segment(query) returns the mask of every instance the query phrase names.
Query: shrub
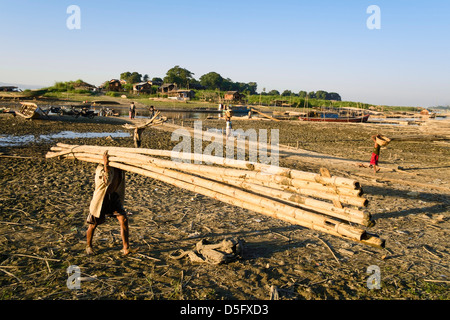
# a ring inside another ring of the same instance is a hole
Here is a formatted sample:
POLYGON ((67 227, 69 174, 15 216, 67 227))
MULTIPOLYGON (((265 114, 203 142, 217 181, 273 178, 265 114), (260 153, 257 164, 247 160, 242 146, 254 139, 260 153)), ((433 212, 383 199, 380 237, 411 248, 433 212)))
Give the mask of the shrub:
POLYGON ((115 97, 119 97, 123 94, 119 92, 109 91, 107 92, 106 93, 107 96, 115 97))

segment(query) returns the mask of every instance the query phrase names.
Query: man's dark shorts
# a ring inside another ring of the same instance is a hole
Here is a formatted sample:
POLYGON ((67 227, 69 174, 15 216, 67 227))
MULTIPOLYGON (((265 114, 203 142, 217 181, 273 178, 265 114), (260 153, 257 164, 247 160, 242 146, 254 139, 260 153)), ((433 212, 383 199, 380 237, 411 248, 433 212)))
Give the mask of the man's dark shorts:
POLYGON ((115 192, 110 194, 106 194, 103 202, 102 207, 99 218, 94 217, 93 215, 89 214, 86 222, 89 224, 95 224, 99 225, 104 223, 106 216, 110 217, 117 216, 121 215, 126 217, 126 212, 120 200, 119 194, 115 192))

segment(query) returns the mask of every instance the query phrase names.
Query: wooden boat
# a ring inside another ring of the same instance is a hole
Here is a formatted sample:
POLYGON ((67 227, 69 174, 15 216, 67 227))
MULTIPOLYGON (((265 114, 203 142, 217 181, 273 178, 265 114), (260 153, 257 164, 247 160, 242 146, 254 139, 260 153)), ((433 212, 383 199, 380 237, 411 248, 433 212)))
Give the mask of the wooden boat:
POLYGON ((347 117, 342 116, 334 117, 305 117, 303 116, 299 117, 299 120, 306 121, 327 122, 367 122, 368 119, 370 115, 363 115, 365 116, 347 117))
POLYGON ((14 111, 9 108, 0 108, 0 113, 7 114, 12 114, 14 116, 16 115, 15 111, 14 111))
MULTIPOLYGON (((252 110, 247 106, 232 106, 227 109, 230 110, 231 110, 232 114, 248 114, 249 110, 250 111, 252 110)), ((225 109, 221 111, 223 112, 224 115, 227 110, 225 109)))
POLYGON ((45 116, 45 114, 35 103, 21 102, 21 106, 18 112, 17 110, 15 114, 23 117, 27 119, 38 119, 44 116, 45 116))

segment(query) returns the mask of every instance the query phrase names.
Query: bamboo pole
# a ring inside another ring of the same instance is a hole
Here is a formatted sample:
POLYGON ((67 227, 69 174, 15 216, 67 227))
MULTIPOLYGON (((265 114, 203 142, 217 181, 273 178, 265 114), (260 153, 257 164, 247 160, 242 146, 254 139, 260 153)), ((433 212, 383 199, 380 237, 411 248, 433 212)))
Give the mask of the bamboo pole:
MULTIPOLYGON (((185 181, 179 179, 180 173, 174 170, 157 167, 153 164, 144 166, 139 165, 140 159, 134 161, 140 166, 138 167, 118 162, 119 160, 128 162, 131 158, 110 157, 110 165, 132 172, 145 175, 158 180, 169 183, 173 185, 206 195, 227 203, 240 206, 244 208, 292 223, 294 223, 305 227, 356 241, 376 247, 384 247, 384 241, 375 235, 370 235, 361 229, 355 228, 343 223, 314 214, 311 217, 309 212, 296 208, 290 208, 286 205, 270 199, 260 199, 262 196, 249 197, 250 193, 240 190, 236 193, 228 186, 224 186, 222 193, 214 190, 218 186, 217 182, 203 186, 196 185, 201 178, 186 174, 184 174, 185 181), (273 210, 273 203, 278 210, 273 210), (156 172, 148 170, 156 168, 156 172), (172 175, 166 175, 169 171, 172 175)), ((103 163, 103 157, 96 154, 75 153, 71 152, 66 154, 66 158, 76 158, 83 161, 87 161, 97 163, 103 163)), ((48 152, 48 157, 56 156, 57 152, 52 153, 48 152)), ((311 209, 317 211, 318 205, 317 208, 311 209)), ((352 214, 347 211, 350 216, 352 214)))
POLYGON ((251 111, 254 112, 255 112, 271 120, 277 121, 281 121, 281 120, 274 118, 265 114, 254 108, 251 108, 251 111))
POLYGON ((319 183, 323 185, 333 185, 352 189, 356 189, 360 188, 359 182, 353 179, 333 176, 331 177, 324 177, 319 174, 264 164, 225 158, 214 156, 180 152, 180 153, 167 150, 141 149, 134 148, 118 147, 92 146, 73 145, 58 143, 56 147, 52 147, 51 150, 60 151, 66 148, 82 151, 91 151, 103 153, 105 150, 111 151, 115 150, 130 153, 136 153, 148 155, 168 157, 191 161, 196 160, 224 166, 238 168, 255 171, 262 172, 266 174, 273 174, 285 176, 294 179, 302 180, 319 183))
MULTIPOLYGON (((129 158, 142 159, 143 162, 151 161, 158 165, 166 167, 176 167, 181 170, 207 170, 204 165, 200 165, 160 159, 154 158, 143 158, 141 154, 134 151, 137 149, 130 149, 134 152, 115 147, 105 148, 100 147, 98 148, 78 146, 73 146, 69 150, 65 147, 54 147, 50 149, 59 152, 54 153, 50 153, 46 155, 47 158, 59 156, 74 152, 83 152, 103 154, 106 149, 110 155, 121 155, 129 158)), ((269 181, 265 177, 276 176, 277 181, 282 182, 284 178, 283 177, 289 178, 290 174, 285 168, 270 168, 270 171, 266 170, 248 170, 253 166, 245 161, 235 160, 233 164, 242 169, 246 169, 248 171, 241 171, 225 168, 221 168, 227 175, 234 176, 241 176, 246 175, 249 177, 263 177, 262 181, 269 181), (258 175, 258 173, 262 173, 264 175, 258 175)), ((300 177, 291 180, 287 180, 284 184, 289 185, 293 184, 289 181, 295 180, 294 186, 314 188, 324 191, 326 190, 330 190, 330 185, 324 185, 320 183, 314 182, 309 179, 309 181, 301 182, 300 177)), ((335 190, 341 190, 340 193, 352 195, 360 195, 361 191, 357 189, 352 189, 345 187, 339 187, 337 185, 335 190), (355 191, 347 191, 349 190, 357 190, 355 191)), ((215 161, 215 163, 220 165, 225 164, 225 161, 215 161)), ((162 152, 158 155, 168 156, 169 154, 165 152, 162 152)), ((213 169, 216 173, 217 168, 213 169)), ((158 154, 155 151, 153 155, 158 154)), ((222 157, 218 159, 224 160, 222 157)))
MULTIPOLYGON (((259 178, 263 181, 275 180, 275 182, 287 185, 291 185, 295 187, 313 189, 328 192, 334 192, 338 194, 353 196, 360 196, 363 191, 359 188, 355 188, 353 183, 351 187, 345 186, 338 186, 326 181, 318 182, 322 177, 304 180, 294 172, 295 178, 290 178, 291 174, 283 168, 273 169, 270 176, 266 171, 252 170, 247 169, 252 166, 240 161, 239 166, 248 170, 242 171, 225 168, 221 168, 221 174, 225 174, 229 176, 245 176, 251 178, 259 178), (258 172, 263 174, 258 176, 258 172)), ((209 168, 202 165, 159 159, 153 157, 145 158, 137 152, 128 152, 116 147, 106 148, 86 148, 75 146, 69 150, 59 147, 51 149, 58 152, 46 154, 47 158, 59 156, 74 152, 84 151, 92 153, 101 154, 107 149, 111 155, 119 155, 136 159, 142 159, 143 163, 150 161, 160 166, 169 167, 175 167, 181 170, 195 170, 199 171, 210 170, 218 171, 217 167, 209 168)), ((216 162, 216 164, 223 164, 224 162, 220 163, 216 162)), ((168 154, 160 153, 166 155, 168 154)))
MULTIPOLYGON (((243 179, 247 179, 250 181, 273 186, 277 184, 284 187, 290 191, 305 195, 326 199, 360 207, 365 207, 368 203, 367 199, 359 197, 360 190, 353 190, 342 188, 338 192, 327 189, 319 184, 305 183, 297 180, 275 175, 269 175, 258 172, 247 170, 242 170, 230 168, 222 168, 188 163, 184 163, 154 158, 138 154, 129 154, 114 150, 110 150, 109 153, 111 160, 138 165, 153 164, 163 168, 169 168, 192 172, 201 175, 209 174, 221 177, 229 177, 243 179)), ((57 155, 71 154, 77 157, 87 155, 87 153, 61 151, 57 155)), ((100 156, 101 151, 93 151, 92 155, 100 156)), ((53 155, 47 155, 49 158, 53 155)))
MULTIPOLYGON (((222 180, 233 179, 239 178, 247 181, 253 183, 271 187, 275 189, 279 189, 308 196, 326 199, 332 201, 337 201, 342 203, 359 207, 367 207, 368 203, 367 199, 360 197, 333 193, 311 189, 294 187, 288 178, 279 178, 276 176, 272 176, 260 175, 256 177, 243 175, 240 176, 236 175, 226 175, 229 173, 219 172, 216 170, 215 174, 223 177, 222 180)), ((191 171, 199 175, 211 173, 209 170, 198 170, 196 171, 191 171)))
MULTIPOLYGON (((103 154, 104 151, 120 151, 132 154, 138 154, 155 156, 168 157, 173 159, 186 160, 192 161, 197 160, 203 162, 230 167, 252 170, 255 168, 252 163, 246 161, 199 154, 179 152, 175 152, 168 150, 142 149, 122 147, 89 146, 73 145, 58 143, 56 147, 51 148, 52 151, 65 151, 68 149, 79 151, 94 152, 98 152, 103 154)), ((52 158, 52 155, 48 156, 52 158)))
MULTIPOLYGON (((285 201, 299 206, 306 209, 311 210, 337 218, 351 222, 361 224, 365 226, 372 226, 371 215, 367 212, 362 211, 349 208, 336 208, 333 204, 302 196, 298 194, 268 187, 236 179, 222 179, 223 182, 246 189, 247 190, 271 197, 281 199, 285 201)), ((210 175, 205 175, 206 178, 214 179, 214 177, 210 175)))
POLYGON ((240 198, 252 203, 265 207, 270 208, 278 213, 295 217, 296 219, 300 219, 321 225, 332 224, 336 225, 336 228, 342 228, 341 232, 348 236, 361 237, 362 233, 358 235, 359 230, 348 228, 349 226, 333 220, 321 215, 290 206, 272 199, 267 198, 227 185, 214 181, 207 180, 203 178, 197 177, 187 174, 174 171, 170 169, 164 169, 154 166, 145 165, 143 168, 158 173, 170 176, 171 177, 188 181, 212 190, 222 190, 226 194, 231 194, 235 197, 240 198))
MULTIPOLYGON (((115 156, 124 158, 124 162, 139 164, 151 163, 161 167, 181 170, 184 171, 194 172, 200 175, 207 174, 244 179, 248 179, 259 184, 275 184, 288 187, 293 187, 289 191, 296 192, 302 194, 321 198, 333 201, 338 201, 342 203, 362 207, 369 205, 367 199, 359 197, 361 191, 357 189, 351 189, 343 187, 337 187, 325 186, 319 183, 311 182, 307 182, 300 180, 274 174, 270 175, 262 172, 249 170, 243 170, 232 168, 223 168, 196 164, 179 162, 155 158, 143 154, 123 152, 122 148, 110 148, 108 152, 110 156, 115 156)), ((70 149, 72 151, 64 150, 52 154, 48 152, 46 158, 68 154, 80 156, 84 154, 76 151, 83 150, 88 153, 100 155, 104 152, 102 149, 86 148, 78 148, 78 146, 70 149)))
MULTIPOLYGON (((218 188, 218 184, 214 183, 214 188, 212 185, 208 188, 198 185, 199 181, 193 178, 193 187, 191 191, 199 193, 230 204, 238 206, 276 218, 316 230, 342 236, 342 235, 355 240, 361 240, 365 231, 328 218, 299 209, 293 208, 275 201, 245 192, 239 190, 235 190, 228 195, 230 188, 226 187, 225 193, 221 193, 215 190, 223 188, 218 188)), ((187 181, 180 181, 183 183, 171 183, 182 188, 191 189, 186 185, 187 181)), ((164 175, 159 175, 159 177, 163 176, 164 178, 159 180, 167 180, 167 178, 175 179, 176 178, 164 175)), ((153 175, 151 176, 157 179, 159 178, 153 175)), ((146 172, 153 172, 149 170, 146 172)))
MULTIPOLYGON (((224 171, 217 174, 231 178, 241 177, 246 180, 253 181, 258 180, 262 182, 266 182, 268 184, 277 184, 280 186, 289 187, 293 190, 294 188, 299 190, 306 189, 310 189, 322 192, 331 193, 335 194, 348 196, 353 197, 360 197, 362 194, 362 189, 352 189, 343 187, 339 187, 327 185, 323 185, 319 183, 288 178, 283 176, 271 175, 254 175, 250 172, 241 171, 241 173, 234 171, 224 171)), ((192 168, 193 170, 200 174, 203 173, 210 173, 205 170, 192 168)), ((297 190, 292 192, 298 192, 297 190)), ((213 170, 216 172, 218 170, 213 170)))
MULTIPOLYGON (((185 189, 202 194, 227 203, 235 205, 276 218, 292 222, 309 228, 347 237, 356 240, 361 240, 365 232, 364 230, 334 220, 321 215, 310 212, 297 208, 291 207, 282 203, 213 181, 212 181, 182 173, 169 169, 161 168, 151 165, 146 165, 137 167, 126 164, 111 161, 108 165, 124 170, 144 175, 176 186, 185 189)), ((68 157, 90 162, 103 163, 96 157, 87 157, 70 155, 68 157)))

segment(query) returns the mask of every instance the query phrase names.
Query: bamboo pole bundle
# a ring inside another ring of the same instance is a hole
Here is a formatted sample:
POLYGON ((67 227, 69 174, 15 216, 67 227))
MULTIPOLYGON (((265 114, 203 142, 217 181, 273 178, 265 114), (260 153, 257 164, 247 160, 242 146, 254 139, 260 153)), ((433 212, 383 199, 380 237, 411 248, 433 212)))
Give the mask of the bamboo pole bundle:
MULTIPOLYGON (((110 147, 74 146, 58 144, 58 147, 52 147, 52 151, 58 151, 60 152, 51 156, 61 156, 67 154, 75 154, 80 155, 80 152, 87 152, 101 155, 107 149, 110 156, 119 156, 128 158, 128 161, 138 164, 152 163, 161 167, 178 169, 184 171, 195 172, 198 174, 213 174, 219 176, 250 179, 248 181, 257 181, 257 183, 262 183, 280 186, 284 186, 294 192, 310 196, 322 198, 333 201, 337 201, 345 204, 357 206, 367 206, 368 202, 367 199, 361 197, 362 191, 360 188, 341 186, 337 186, 302 180, 301 181, 297 174, 297 178, 290 178, 290 174, 286 172, 285 168, 274 168, 274 174, 268 174, 264 171, 244 169, 249 167, 244 161, 229 159, 237 162, 227 161, 234 166, 239 166, 241 169, 222 167, 207 166, 203 165, 166 160, 148 156, 147 155, 151 149, 144 149, 142 154, 134 152, 136 148, 130 148, 133 152, 128 152, 128 148, 110 147)), ((224 164, 226 161, 216 161, 217 164, 224 164)), ((319 180, 323 177, 316 177, 315 180, 319 180)), ((360 185, 352 182, 352 186, 360 185)), ((166 155, 168 153, 159 153, 166 155)), ((218 157, 211 157, 222 159, 218 157)))
MULTIPOLYGON (((309 196, 315 196, 319 193, 326 194, 325 190, 303 191, 297 186, 302 185, 297 178, 292 178, 291 169, 286 176, 286 168, 281 168, 275 172, 280 174, 269 175, 254 169, 257 167, 241 161, 236 163, 228 162, 232 167, 223 167, 177 162, 148 156, 157 153, 145 149, 87 146, 78 146, 58 144, 46 156, 47 158, 60 157, 103 164, 103 151, 108 150, 110 166, 150 177, 190 191, 199 193, 212 198, 269 216, 300 225, 312 229, 379 247, 384 245, 383 241, 377 237, 369 234, 359 227, 351 226, 348 222, 371 226, 370 215, 356 209, 337 207, 330 203, 311 198, 300 192, 310 192, 309 196), (235 169, 237 165, 242 169, 235 169), (137 150, 145 152, 133 152, 137 150)), ((361 206, 365 203, 345 200, 361 198, 356 191, 354 195, 334 194, 329 192, 329 200, 361 206)), ((337 191, 338 186, 321 185, 317 182, 308 181, 306 185, 310 184, 317 188, 321 187, 337 191)), ((356 184, 352 183, 352 187, 339 186, 340 190, 355 191, 356 184)), ((159 155, 168 156, 164 151, 159 155)))
MULTIPOLYGON (((366 207, 368 203, 367 199, 360 197, 360 192, 358 191, 356 195, 352 195, 346 194, 346 191, 342 191, 342 195, 338 192, 331 192, 323 190, 316 190, 320 187, 311 188, 303 187, 305 188, 297 187, 297 183, 288 178, 276 176, 259 175, 255 177, 251 175, 236 175, 238 174, 231 175, 229 171, 225 172, 221 172, 217 175, 223 180, 227 178, 232 179, 238 178, 250 182, 273 188, 289 191, 307 196, 315 197, 325 199, 359 207, 366 207)), ((218 171, 213 172, 206 170, 192 170, 198 174, 206 174, 211 173, 216 174, 218 171)))
MULTIPOLYGON (((219 181, 229 184, 240 187, 244 189, 271 197, 280 199, 286 202, 294 204, 309 210, 314 210, 321 213, 344 220, 355 223, 361 224, 365 226, 370 226, 374 224, 371 220, 371 215, 367 212, 349 208, 339 208, 330 203, 303 196, 294 192, 285 191, 281 189, 272 188, 259 184, 251 183, 246 180, 242 180, 230 178, 230 179, 223 178, 219 181)), ((215 178, 211 175, 203 175, 206 177, 211 179, 215 178)))
MULTIPOLYGON (((329 215, 353 222, 362 224, 367 226, 371 225, 370 216, 360 211, 348 208, 338 208, 328 203, 299 195, 304 194, 312 196, 317 196, 316 191, 310 190, 303 190, 296 188, 291 189, 285 188, 283 191, 282 186, 275 183, 270 184, 273 188, 268 187, 263 184, 255 184, 250 182, 241 176, 229 177, 219 174, 219 180, 215 175, 217 168, 207 168, 200 170, 201 165, 176 163, 172 163, 172 167, 176 169, 187 169, 191 168, 191 172, 202 175, 211 179, 215 179, 230 184, 237 185, 246 189, 250 189, 258 192, 262 192, 269 196, 281 198, 284 200, 303 204, 310 209, 316 208, 329 215)), ((134 158, 130 157, 118 156, 115 151, 111 151, 110 160, 125 163, 129 163, 140 166, 144 166, 148 163, 147 158, 141 159, 138 155, 134 158)), ((331 194, 323 194, 322 197, 331 200, 336 200, 348 204, 352 204, 358 206, 363 206, 364 199, 360 197, 361 201, 352 201, 353 197, 348 197, 331 194)), ((150 161, 159 167, 168 168, 167 160, 154 159, 159 161, 150 161), (161 166, 161 162, 166 165, 161 166)), ((90 158, 100 161, 103 157, 99 154, 89 154, 90 158)), ((87 157, 85 153, 70 153, 75 158, 87 157)), ((266 178, 274 178, 270 176, 262 176, 266 178)), ((253 181, 260 182, 259 180, 251 180, 253 181)))
POLYGON ((56 151, 68 151, 68 149, 75 151, 82 151, 101 152, 114 150, 129 153, 165 157, 191 161, 197 160, 202 162, 240 169, 245 169, 264 173, 265 174, 272 174, 289 177, 295 179, 307 181, 320 184, 352 189, 359 189, 360 185, 357 180, 340 177, 324 177, 319 174, 264 164, 220 157, 215 156, 181 152, 175 152, 168 150, 143 149, 120 147, 90 146, 73 145, 58 143, 56 147, 52 147, 51 150, 56 151))
MULTIPOLYGON (((124 164, 119 162, 111 161, 108 165, 124 170, 144 175, 173 185, 194 192, 234 205, 265 214, 266 215, 288 221, 316 230, 323 231, 336 235, 342 235, 351 239, 360 240, 363 238, 364 230, 312 213, 299 209, 287 206, 281 203, 256 195, 212 181, 185 174, 172 170, 149 165, 144 165, 140 167, 124 164)), ((103 163, 103 157, 96 155, 79 156, 71 155, 67 158, 75 158, 79 160, 87 161, 97 163, 103 163)))
MULTIPOLYGON (((144 155, 125 152, 119 148, 108 148, 114 162, 116 155, 126 159, 127 162, 137 164, 144 164, 151 163, 161 167, 178 169, 184 171, 193 172, 199 174, 212 174, 221 177, 225 177, 245 179, 250 182, 288 191, 321 198, 346 204, 357 206, 367 206, 367 199, 360 197, 361 191, 357 189, 352 189, 337 187, 333 188, 316 183, 307 182, 276 175, 268 175, 260 172, 249 170, 240 170, 227 168, 223 168, 187 163, 182 163, 150 157, 144 155)), ((78 146, 73 147, 67 145, 71 149, 60 147, 53 148, 51 149, 59 152, 53 153, 49 153, 48 157, 61 156, 67 154, 71 154, 75 156, 81 156, 84 152, 74 152, 80 150, 85 150, 92 154, 102 155, 104 148, 95 148, 88 146, 79 148, 78 146)))
POLYGON ((53 151, 60 151, 62 155, 73 152, 95 152, 97 151, 102 153, 106 151, 110 152, 115 150, 130 154, 138 154, 165 157, 180 160, 186 160, 190 162, 196 160, 222 166, 245 169, 253 170, 254 168, 253 164, 242 160, 238 160, 218 157, 214 156, 180 152, 175 152, 168 150, 142 149, 122 147, 87 146, 75 145, 70 145, 61 143, 57 143, 57 146, 50 149, 53 151))

